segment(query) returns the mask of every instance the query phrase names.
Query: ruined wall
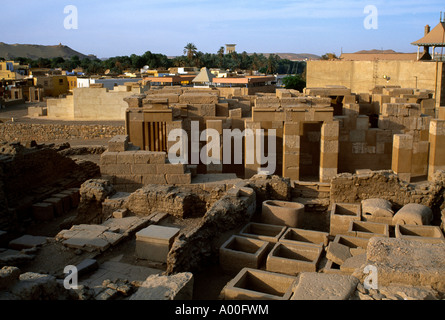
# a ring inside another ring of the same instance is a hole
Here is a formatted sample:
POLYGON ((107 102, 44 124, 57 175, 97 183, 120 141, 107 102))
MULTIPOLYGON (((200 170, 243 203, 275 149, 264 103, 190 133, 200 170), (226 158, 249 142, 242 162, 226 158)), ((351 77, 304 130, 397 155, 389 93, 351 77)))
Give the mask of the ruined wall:
POLYGON ((381 198, 391 201, 393 207, 396 211, 406 204, 411 203, 417 203, 425 205, 432 208, 434 216, 433 224, 440 225, 442 222, 442 229, 445 229, 445 204, 444 200, 445 190, 445 172, 441 171, 436 172, 433 182, 426 182, 418 186, 404 182, 396 175, 391 170, 386 171, 376 171, 365 174, 350 174, 346 173, 340 174, 331 181, 331 190, 330 199, 331 203, 359 203, 363 200, 373 198, 381 198))
POLYGON ((98 166, 91 162, 87 161, 80 161, 76 162, 69 158, 61 155, 54 149, 46 147, 38 147, 26 148, 17 143, 13 144, 5 144, 0 146, 0 184, 1 188, 0 195, 0 230, 10 230, 19 226, 21 221, 28 219, 31 215, 31 205, 39 202, 49 197, 49 195, 56 193, 69 188, 78 187, 85 180, 98 174, 99 170, 98 166))
POLYGON ((77 139, 81 140, 94 139, 102 139, 111 138, 117 135, 126 133, 124 125, 120 126, 102 125, 72 125, 50 124, 13 123, 9 122, 7 123, 0 123, 0 141, 17 142, 19 141, 23 142, 35 140, 39 143, 60 140, 66 140, 77 139))
POLYGON ((203 267, 208 263, 214 262, 220 245, 219 240, 223 233, 240 227, 249 221, 256 208, 255 192, 250 188, 244 187, 240 185, 228 191, 226 195, 220 200, 215 203, 206 213, 201 222, 198 226, 186 234, 180 234, 173 244, 167 258, 167 273, 171 274, 187 270, 196 270, 203 267))
POLYGON ((164 212, 176 217, 183 218, 196 217, 203 216, 207 209, 207 203, 210 199, 210 194, 202 190, 198 193, 197 193, 191 188, 179 186, 176 187, 172 186, 152 185, 147 185, 131 194, 125 202, 124 205, 128 210, 138 216, 146 216, 156 212, 164 212))
POLYGON ((257 175, 248 180, 241 181, 228 191, 220 200, 216 201, 203 217, 201 223, 195 228, 186 234, 181 234, 175 241, 169 253, 167 261, 167 273, 174 273, 178 272, 196 270, 205 266, 205 264, 215 262, 218 257, 218 252, 219 248, 226 239, 227 234, 242 227, 250 220, 257 210, 261 210, 261 205, 264 200, 289 200, 291 196, 291 188, 289 179, 284 179, 277 176, 271 176, 257 175))

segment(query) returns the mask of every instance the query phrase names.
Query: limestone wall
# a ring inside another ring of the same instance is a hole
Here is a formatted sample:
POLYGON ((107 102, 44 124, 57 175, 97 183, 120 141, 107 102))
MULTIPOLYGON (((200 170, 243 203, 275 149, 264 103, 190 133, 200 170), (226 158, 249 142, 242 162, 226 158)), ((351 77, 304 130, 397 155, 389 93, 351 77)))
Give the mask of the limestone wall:
POLYGON ((86 88, 75 88, 73 91, 73 96, 69 96, 61 99, 48 99, 47 105, 49 118, 57 118, 83 120, 125 120, 125 112, 128 106, 123 99, 134 94, 139 93, 145 89, 145 87, 133 86, 127 86, 120 86, 115 89, 110 91, 105 88, 96 87, 86 88))
POLYGON ((409 61, 308 61, 307 66, 307 87, 323 87, 331 85, 337 85, 345 86, 355 93, 367 93, 377 86, 400 86, 403 88, 423 88, 435 91, 436 87, 436 77, 438 80, 438 87, 436 101, 436 109, 441 105, 445 105, 445 87, 442 76, 445 65, 443 62, 439 62, 437 69, 435 62, 409 61))

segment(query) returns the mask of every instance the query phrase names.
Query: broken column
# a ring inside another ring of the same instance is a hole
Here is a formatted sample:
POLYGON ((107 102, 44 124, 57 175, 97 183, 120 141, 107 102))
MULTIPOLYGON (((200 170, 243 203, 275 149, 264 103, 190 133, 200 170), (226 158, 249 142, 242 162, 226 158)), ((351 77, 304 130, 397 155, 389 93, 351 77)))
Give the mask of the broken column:
POLYGON ((409 182, 411 178, 412 157, 413 147, 413 136, 406 134, 395 134, 393 138, 392 170, 399 176, 401 180, 409 182))
POLYGON ((296 123, 285 123, 284 128, 284 139, 283 148, 284 146, 283 155, 283 176, 291 179, 292 180, 299 180, 300 176, 299 168, 300 156, 300 123, 298 122, 296 123))
POLYGON ((433 180, 434 173, 439 170, 445 170, 445 120, 432 119, 430 122, 429 138, 430 148, 429 155, 429 159, 428 180, 431 181, 433 180))

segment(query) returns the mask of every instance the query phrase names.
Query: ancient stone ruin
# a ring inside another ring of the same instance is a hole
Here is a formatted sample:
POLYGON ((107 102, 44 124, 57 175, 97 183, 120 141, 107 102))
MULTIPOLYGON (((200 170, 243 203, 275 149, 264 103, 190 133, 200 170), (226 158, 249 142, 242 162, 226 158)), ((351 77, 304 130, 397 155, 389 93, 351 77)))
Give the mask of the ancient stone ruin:
POLYGON ((44 299, 101 300, 258 300, 417 300, 445 298, 445 220, 444 121, 431 116, 431 93, 421 89, 379 88, 369 94, 354 94, 345 88, 312 88, 302 93, 291 90, 277 90, 276 94, 236 95, 232 92, 192 91, 173 87, 127 96, 126 134, 115 134, 105 147, 76 149, 63 145, 4 143, 0 148, 0 299, 21 300, 44 299), (240 163, 193 163, 193 151, 177 163, 169 151, 179 140, 168 138, 175 128, 192 137, 195 124, 198 129, 198 142, 190 138, 183 146, 201 154, 211 151, 213 159, 230 151, 232 161, 240 155, 240 163), (252 150, 245 149, 249 138, 247 128, 267 132, 275 129, 276 149, 268 142, 262 147, 257 143, 252 150), (243 132, 239 151, 234 143, 218 148, 210 147, 207 138, 215 132, 222 143, 225 130, 243 132), (249 156, 260 152, 266 157, 276 156, 276 172, 267 171, 261 157, 250 163, 249 156), (86 153, 97 155, 97 163, 77 158, 86 153))

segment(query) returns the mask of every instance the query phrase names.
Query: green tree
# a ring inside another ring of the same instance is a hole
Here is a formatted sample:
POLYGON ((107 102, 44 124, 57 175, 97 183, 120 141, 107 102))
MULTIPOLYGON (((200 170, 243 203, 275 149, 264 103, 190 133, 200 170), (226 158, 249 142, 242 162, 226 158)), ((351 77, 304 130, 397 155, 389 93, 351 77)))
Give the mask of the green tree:
POLYGON ((337 60, 339 59, 336 55, 335 53, 327 53, 321 56, 321 60, 337 60))
POLYGON ((278 55, 272 54, 270 54, 268 60, 267 58, 267 62, 266 73, 271 74, 273 74, 277 72, 278 66, 278 60, 280 59, 278 55))
POLYGON ((284 77, 283 80, 283 85, 284 83, 286 89, 294 89, 300 91, 301 93, 306 86, 306 82, 302 77, 301 75, 297 74, 296 75, 292 75, 284 77))
POLYGON ((184 48, 184 54, 188 55, 187 56, 187 60, 188 59, 190 63, 197 52, 197 47, 192 43, 188 43, 184 48))

